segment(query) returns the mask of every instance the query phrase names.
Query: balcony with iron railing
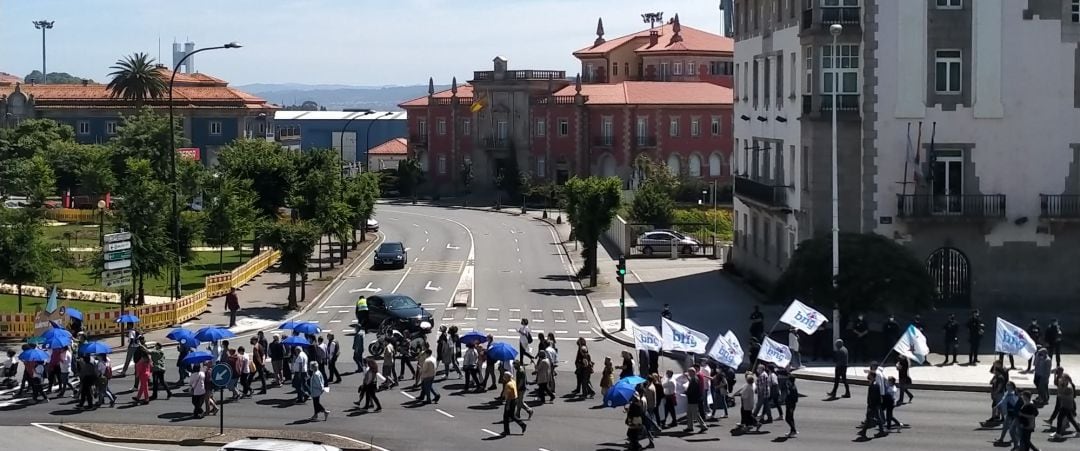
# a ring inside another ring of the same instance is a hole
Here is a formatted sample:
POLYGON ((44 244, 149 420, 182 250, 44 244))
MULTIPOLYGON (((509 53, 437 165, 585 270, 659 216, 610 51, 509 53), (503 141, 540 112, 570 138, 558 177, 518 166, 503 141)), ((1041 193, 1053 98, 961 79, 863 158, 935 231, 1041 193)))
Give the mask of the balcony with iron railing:
MULTIPOLYGON (((547 80, 551 79, 566 80, 566 75, 565 71, 549 70, 508 70, 504 72, 503 80, 547 80)), ((473 81, 492 81, 496 80, 496 71, 474 71, 473 81)))
MULTIPOLYGON (((813 103, 814 95, 804 95, 802 97, 802 113, 805 115, 811 115, 814 113, 831 112, 833 100, 831 94, 820 94, 816 96, 820 98, 820 105, 816 112, 813 110, 813 103)), ((837 102, 839 106, 838 113, 846 116, 850 116, 854 113, 858 113, 860 106, 860 94, 837 94, 837 102)))
POLYGON ((815 28, 816 25, 819 30, 827 31, 828 27, 833 24, 850 25, 857 26, 861 25, 861 8, 857 6, 852 7, 822 7, 815 9, 807 9, 802 12, 801 21, 801 30, 809 30, 815 28))
POLYGON ((487 150, 501 150, 508 149, 510 145, 510 139, 507 137, 490 137, 483 138, 482 141, 483 148, 487 150))
POLYGON ((610 135, 598 135, 593 137, 593 147, 611 147, 614 141, 614 137, 610 135))
POLYGON ((788 207, 787 196, 788 186, 780 185, 775 185, 754 179, 745 174, 740 175, 735 175, 733 195, 743 200, 749 200, 767 207, 784 209, 788 207))
POLYGON ((415 135, 410 135, 409 139, 409 143, 417 147, 426 147, 428 143, 428 136, 425 134, 413 134, 415 135))
POLYGON ((657 146, 657 140, 655 136, 639 136, 634 136, 634 140, 633 142, 636 148, 653 148, 657 146))
POLYGON ((1040 219, 1051 221, 1071 221, 1080 222, 1080 195, 1054 195, 1040 194, 1040 206, 1041 210, 1040 219))
POLYGON ((956 221, 973 221, 1002 220, 1006 219, 1006 196, 1002 194, 968 195, 897 194, 897 216, 902 219, 917 220, 956 221))

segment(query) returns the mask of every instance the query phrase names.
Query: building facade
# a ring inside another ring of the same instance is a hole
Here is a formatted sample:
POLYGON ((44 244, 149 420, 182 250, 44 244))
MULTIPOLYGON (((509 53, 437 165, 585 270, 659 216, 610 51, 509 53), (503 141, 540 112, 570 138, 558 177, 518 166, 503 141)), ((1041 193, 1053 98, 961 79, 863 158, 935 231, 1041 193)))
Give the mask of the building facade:
POLYGON ((831 230, 831 101, 834 77, 838 80, 837 95, 840 229, 844 231, 876 233, 895 239, 924 262, 936 288, 936 304, 945 307, 1016 307, 1018 301, 1037 302, 1041 310, 1069 306, 1080 292, 1080 280, 1071 271, 1080 239, 1080 134, 1075 124, 1080 123, 1080 1, 1015 2, 1003 0, 936 0, 910 1, 858 0, 758 1, 736 3, 736 49, 738 97, 736 114, 761 112, 752 99, 766 96, 770 67, 763 60, 769 48, 783 48, 801 62, 796 72, 802 104, 799 119, 786 123, 799 128, 784 135, 801 141, 783 145, 795 150, 792 183, 770 184, 754 166, 776 167, 777 159, 753 156, 782 133, 754 129, 756 117, 735 126, 738 151, 735 188, 738 239, 733 253, 736 265, 769 282, 786 266, 763 260, 761 248, 791 245, 765 226, 767 221, 793 227, 796 242, 831 230), (827 27, 842 24, 836 48, 827 27), (764 196, 781 190, 787 197, 764 196))
POLYGON ((322 148, 335 150, 341 153, 344 162, 365 165, 367 150, 391 139, 405 137, 407 132, 406 113, 401 111, 381 112, 367 110, 363 111, 276 111, 274 135, 283 146, 299 150, 322 148))
MULTIPOLYGON (((187 74, 177 73, 174 88, 174 113, 180 122, 185 136, 198 151, 188 151, 185 155, 196 156, 206 165, 215 165, 220 148, 238 138, 271 137, 273 114, 277 108, 264 100, 231 87, 223 80, 200 73, 187 74)), ((79 143, 104 143, 113 137, 122 121, 122 116, 137 113, 131 102, 113 97, 105 85, 92 83, 36 85, 0 80, 0 126, 13 126, 23 119, 48 118, 72 126, 79 143)), ((168 105, 167 99, 147 101, 145 105, 165 115, 168 105)), ((160 75, 167 80, 172 73, 162 67, 160 75)))
POLYGON ((461 189, 465 173, 471 174, 472 187, 491 189, 499 175, 514 168, 530 177, 534 183, 562 183, 574 175, 620 176, 630 188, 633 178, 632 163, 638 154, 648 154, 652 160, 666 163, 673 173, 689 178, 730 182, 728 166, 731 152, 731 40, 681 25, 677 16, 669 24, 607 41, 603 38, 603 23, 599 23, 594 44, 574 53, 581 61, 585 75, 569 80, 563 70, 511 70, 506 58, 496 57, 491 71, 476 71, 469 82, 459 86, 455 77, 450 89, 435 93, 433 80, 429 80, 429 95, 400 105, 408 112, 410 153, 416 156, 425 170, 430 189, 444 194, 461 189))

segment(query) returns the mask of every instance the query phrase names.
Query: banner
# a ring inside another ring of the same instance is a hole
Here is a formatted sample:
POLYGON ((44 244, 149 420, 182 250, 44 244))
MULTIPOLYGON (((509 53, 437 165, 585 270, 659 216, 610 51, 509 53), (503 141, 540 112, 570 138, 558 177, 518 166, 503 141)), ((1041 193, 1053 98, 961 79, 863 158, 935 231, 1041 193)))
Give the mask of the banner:
POLYGON ((1032 357, 1037 349, 1035 342, 1027 333, 1023 328, 1018 327, 999 317, 997 319, 995 346, 996 352, 1010 354, 1018 357, 1022 359, 1028 359, 1032 357))
POLYGON ((706 345, 709 339, 707 335, 666 318, 662 318, 662 328, 663 348, 667 350, 688 352, 699 354, 706 354, 706 345))
POLYGON ((760 350, 758 358, 763 361, 771 362, 782 368, 787 368, 791 362, 792 356, 790 349, 786 345, 780 344, 766 336, 760 350))
POLYGON ((642 350, 651 351, 660 351, 662 340, 663 340, 658 330, 652 326, 635 326, 634 329, 635 348, 640 351, 642 350))
POLYGON ((919 329, 910 324, 906 331, 900 338, 893 348, 897 353, 917 362, 921 364, 925 362, 925 358, 930 353, 926 338, 919 329))
POLYGON ((733 369, 738 369, 743 360, 743 352, 737 341, 733 343, 728 339, 728 334, 732 335, 729 329, 727 334, 717 337, 709 351, 708 355, 720 363, 733 369))
POLYGON ((811 336, 827 319, 824 315, 796 299, 791 304, 780 319, 780 321, 798 329, 811 336))

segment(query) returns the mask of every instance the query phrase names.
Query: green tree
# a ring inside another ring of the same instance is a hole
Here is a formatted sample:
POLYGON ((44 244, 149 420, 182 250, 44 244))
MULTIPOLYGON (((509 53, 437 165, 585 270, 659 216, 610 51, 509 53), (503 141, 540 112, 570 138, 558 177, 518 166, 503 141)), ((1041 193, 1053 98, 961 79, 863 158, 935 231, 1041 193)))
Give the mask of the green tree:
POLYGON ((38 283, 44 284, 49 280, 57 265, 56 256, 44 235, 43 226, 37 212, 29 209, 0 209, 0 224, 5 224, 0 229, 0 279, 6 283, 16 285, 18 290, 18 310, 22 313, 22 287, 27 284, 38 283))
POLYGON ((142 305, 145 301, 144 284, 145 278, 162 276, 163 270, 176 260, 168 231, 171 225, 168 206, 171 201, 167 185, 156 177, 149 161, 142 159, 132 159, 128 161, 126 172, 128 175, 121 186, 120 193, 123 197, 118 213, 117 224, 123 229, 132 233, 132 267, 137 283, 138 303, 142 305))
POLYGON ((641 185, 651 184, 667 193, 669 197, 674 197, 680 185, 680 180, 668 170, 667 166, 661 163, 654 162, 649 158, 647 154, 642 153, 637 156, 634 161, 634 167, 635 173, 641 185))
MULTIPOLYGON (((361 242, 366 240, 366 222, 374 215, 376 202, 380 194, 381 173, 375 172, 364 172, 358 176, 347 179, 346 184, 346 204, 351 208, 351 215, 350 222, 361 230, 360 237, 361 242)), ((355 237, 353 241, 355 250, 355 237)))
POLYGON ((317 228, 305 221, 286 223, 273 223, 265 233, 268 241, 273 247, 281 252, 280 263, 280 268, 289 274, 288 309, 297 310, 298 306, 296 294, 296 286, 297 276, 302 273, 306 273, 313 247, 317 244, 319 237, 319 232, 317 228))
POLYGON ((43 152, 55 143, 75 143, 74 129, 68 125, 59 123, 49 119, 29 119, 21 121, 15 128, 0 128, 0 160, 4 160, 16 158, 29 158, 36 154, 43 152))
POLYGON ((121 98, 141 107, 147 100, 159 99, 168 96, 168 86, 164 79, 163 71, 155 64, 155 60, 144 53, 138 52, 117 61, 110 69, 114 70, 109 75, 111 79, 107 86, 113 98, 121 98))
POLYGON ((85 195, 98 196, 114 191, 117 186, 116 176, 112 169, 111 160, 112 149, 105 146, 84 146, 86 152, 76 172, 78 178, 79 192, 85 195))
POLYGON ((218 159, 218 171, 225 177, 250 180, 252 189, 256 195, 255 206, 260 217, 271 220, 276 220, 279 209, 288 205, 288 199, 296 179, 298 155, 276 143, 259 140, 241 139, 223 147, 218 159))
POLYGON ((592 177, 584 178, 574 177, 567 182, 564 188, 566 196, 568 217, 575 233, 583 243, 586 262, 582 273, 590 275, 590 286, 596 286, 597 278, 596 259, 599 239, 602 233, 608 229, 621 204, 621 180, 615 177, 592 177))
POLYGON ((93 79, 84 79, 65 72, 56 72, 48 73, 47 77, 43 77, 41 71, 37 70, 33 70, 32 72, 24 77, 24 82, 29 83, 32 81, 40 83, 42 78, 46 78, 47 84, 80 84, 85 81, 93 84, 93 79))
POLYGON ((634 193, 634 198, 631 204, 631 215, 635 221, 659 227, 665 227, 671 225, 674 215, 674 203, 668 191, 656 183, 647 182, 634 193))
MULTIPOLYGON (((291 203, 298 209, 300 219, 312 221, 314 225, 318 227, 321 234, 340 238, 344 238, 351 227, 349 220, 350 215, 349 208, 342 202, 343 190, 338 153, 328 149, 314 149, 303 153, 299 159, 298 173, 303 175, 298 178, 291 197, 291 203)), ((331 270, 334 266, 333 259, 331 259, 331 270)))
MULTIPOLYGON (((127 160, 133 158, 149 160, 155 173, 161 180, 171 181, 172 164, 171 153, 170 128, 168 118, 148 108, 141 108, 136 114, 123 116, 121 124, 117 129, 117 134, 108 142, 113 150, 113 173, 122 179, 126 176, 127 160)), ((177 147, 187 146, 189 142, 183 135, 178 122, 174 122, 172 129, 177 147)))
POLYGON ((398 181, 398 188, 400 195, 415 198, 419 187, 424 181, 424 175, 419 161, 414 158, 410 158, 399 162, 397 173, 398 181))
POLYGON ((930 306, 934 294, 932 282, 923 264, 906 249, 892 240, 877 234, 841 233, 839 244, 841 264, 835 290, 832 281, 831 236, 823 235, 800 243, 787 268, 778 280, 771 295, 775 301, 784 302, 797 298, 824 308, 832 308, 835 304, 846 316, 862 312, 890 310, 919 311, 930 306))
POLYGON ((249 236, 253 232, 257 214, 255 210, 255 193, 250 189, 251 184, 250 180, 225 177, 218 177, 211 185, 208 194, 208 198, 204 212, 203 235, 205 242, 211 246, 219 247, 219 272, 223 270, 223 247, 231 245, 239 250, 245 237, 249 236))
POLYGON ((0 161, 0 191, 6 195, 18 194, 27 196, 28 202, 32 207, 42 207, 47 197, 54 195, 55 191, 55 177, 53 171, 43 155, 35 155, 28 158, 18 158, 0 161))

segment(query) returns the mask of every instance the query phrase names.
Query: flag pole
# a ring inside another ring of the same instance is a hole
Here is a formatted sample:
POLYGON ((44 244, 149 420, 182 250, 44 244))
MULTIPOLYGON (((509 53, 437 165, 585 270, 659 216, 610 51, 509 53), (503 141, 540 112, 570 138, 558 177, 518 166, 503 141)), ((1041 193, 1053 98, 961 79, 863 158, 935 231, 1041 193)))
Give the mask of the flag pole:
POLYGON ((909 163, 912 159, 912 149, 910 135, 911 127, 911 123, 907 122, 906 143, 906 149, 903 178, 901 183, 902 185, 902 196, 906 196, 907 192, 909 163))

